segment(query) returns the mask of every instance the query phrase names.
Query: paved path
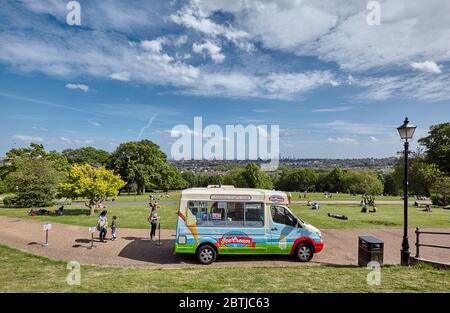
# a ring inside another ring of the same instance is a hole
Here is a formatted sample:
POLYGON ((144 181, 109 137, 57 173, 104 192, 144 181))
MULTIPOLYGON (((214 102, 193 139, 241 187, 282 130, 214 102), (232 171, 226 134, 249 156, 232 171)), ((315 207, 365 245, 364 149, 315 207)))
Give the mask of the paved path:
MULTIPOLYGON (((200 266, 192 256, 186 255, 174 255, 173 252, 175 231, 171 230, 163 230, 161 235, 163 246, 158 246, 148 239, 148 231, 141 229, 119 229, 117 241, 104 243, 94 242, 97 247, 94 251, 86 249, 90 244, 90 235, 86 227, 53 223, 53 228, 50 232, 49 239, 50 244, 47 248, 41 245, 45 238, 42 227, 43 223, 38 221, 0 216, 0 243, 18 249, 31 252, 35 254, 66 261, 77 261, 84 264, 89 264, 162 268, 172 268, 200 266)), ((325 245, 324 251, 314 256, 312 264, 325 264, 348 265, 357 263, 358 235, 373 235, 385 241, 384 260, 386 264, 398 264, 402 237, 402 232, 398 229, 368 230, 357 229, 353 230, 323 230, 325 245)), ((249 266, 304 266, 296 261, 291 256, 220 256, 212 267, 249 266)), ((450 250, 440 249, 422 248, 421 253, 422 257, 450 263, 450 250)), ((450 235, 426 239, 428 243, 450 245, 450 235)), ((415 237, 411 229, 410 236, 411 252, 415 252, 415 237)), ((450 229, 440 230, 450 232, 450 229)))

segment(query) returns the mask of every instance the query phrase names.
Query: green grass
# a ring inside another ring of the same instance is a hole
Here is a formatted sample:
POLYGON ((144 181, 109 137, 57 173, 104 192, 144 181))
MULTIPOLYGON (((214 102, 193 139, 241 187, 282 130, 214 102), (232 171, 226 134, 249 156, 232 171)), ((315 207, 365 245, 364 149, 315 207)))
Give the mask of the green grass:
POLYGON ((81 266, 81 284, 77 286, 70 286, 65 282, 69 272, 66 268, 67 264, 61 261, 52 260, 16 250, 0 245, 0 282, 0 292, 450 292, 450 271, 435 269, 430 266, 420 265, 410 267, 388 266, 381 268, 381 286, 369 286, 366 279, 369 269, 352 266, 301 265, 294 267, 285 267, 277 266, 268 268, 252 267, 223 269, 204 267, 172 269, 126 268, 91 266, 81 266))
MULTIPOLYGON (((379 205, 377 213, 360 213, 360 205, 322 205, 319 211, 313 210, 309 207, 303 204, 292 204, 291 207, 297 216, 320 229, 341 229, 364 228, 390 228, 388 227, 400 228, 403 224, 403 205, 379 205), (327 213, 346 215, 350 220, 340 220, 328 217, 327 213)), ((23 218, 28 218, 45 222, 53 222, 76 225, 89 226, 95 226, 98 213, 93 216, 88 216, 88 208, 77 206, 65 206, 66 215, 60 216, 28 216, 29 209, 5 208, 0 208, 0 215, 23 218)), ((147 219, 149 211, 146 205, 123 205, 119 202, 108 206, 108 214, 110 218, 114 215, 118 216, 118 223, 119 227, 130 228, 138 228, 145 229, 149 227, 147 219)), ((428 212, 420 211, 424 208, 417 209, 411 206, 409 210, 409 225, 412 227, 431 227, 450 228, 450 210, 446 210, 440 207, 434 207, 432 213, 428 212)), ((178 204, 161 204, 161 208, 157 211, 161 218, 161 228, 166 229, 175 229, 177 216, 178 204)), ((58 206, 47 209, 56 210, 58 206)))
MULTIPOLYGON (((360 213, 361 206, 357 205, 321 205, 319 210, 312 210, 310 207, 303 204, 292 204, 291 207, 297 216, 309 223, 321 229, 334 229, 371 228, 402 227, 403 223, 403 205, 377 205, 377 213, 360 213), (328 217, 327 213, 339 214, 347 216, 349 220, 341 220, 328 217)), ((450 210, 446 210, 441 207, 433 207, 433 212, 427 212, 423 211, 423 207, 417 208, 409 206, 409 223, 410 227, 433 227, 450 228, 450 210)))
MULTIPOLYGON (((65 215, 60 216, 56 215, 28 216, 29 209, 15 208, 0 208, 0 215, 14 217, 27 218, 44 222, 50 222, 86 226, 95 226, 99 211, 93 216, 88 216, 89 209, 82 206, 71 206, 65 206, 65 215)), ((123 205, 119 203, 107 206, 109 221, 115 214, 118 218, 118 227, 129 228, 136 228, 145 229, 151 227, 147 219, 150 213, 148 206, 144 205, 123 205)), ((177 216, 178 204, 163 204, 157 213, 161 218, 161 229, 175 229, 177 216)), ((57 205, 46 209, 54 212, 58 207, 57 205)))

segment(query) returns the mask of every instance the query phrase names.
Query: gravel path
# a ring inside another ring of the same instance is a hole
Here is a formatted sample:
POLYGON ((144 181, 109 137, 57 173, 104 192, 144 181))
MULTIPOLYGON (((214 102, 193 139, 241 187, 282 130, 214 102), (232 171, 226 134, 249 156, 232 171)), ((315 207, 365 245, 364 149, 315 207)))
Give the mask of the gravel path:
MULTIPOLYGON (((87 227, 53 223, 53 228, 49 234, 49 246, 43 248, 42 244, 45 240, 45 234, 42 227, 43 223, 38 221, 0 216, 0 243, 18 249, 31 252, 35 254, 65 261, 76 261, 85 264, 163 268, 172 268, 200 266, 191 255, 173 255, 175 231, 171 230, 161 230, 162 246, 158 246, 148 239, 148 231, 141 229, 118 229, 118 238, 115 242, 99 243, 95 237, 96 249, 92 250, 85 249, 90 245, 90 235, 87 227)), ((325 249, 314 257, 311 264, 325 264, 344 265, 357 264, 358 236, 363 235, 373 235, 385 242, 384 264, 399 264, 402 231, 398 229, 366 230, 362 229, 346 230, 334 230, 328 229, 322 231, 325 243, 325 249)), ((220 256, 211 267, 250 266, 303 266, 304 264, 296 262, 291 256, 220 256)), ((421 249, 421 257, 443 262, 450 262, 450 250, 425 248, 421 249)), ((423 239, 429 244, 450 245, 450 236, 430 236, 423 239)), ((411 253, 415 255, 415 234, 410 229, 410 237, 411 253)), ((449 228, 439 230, 450 232, 449 228)))

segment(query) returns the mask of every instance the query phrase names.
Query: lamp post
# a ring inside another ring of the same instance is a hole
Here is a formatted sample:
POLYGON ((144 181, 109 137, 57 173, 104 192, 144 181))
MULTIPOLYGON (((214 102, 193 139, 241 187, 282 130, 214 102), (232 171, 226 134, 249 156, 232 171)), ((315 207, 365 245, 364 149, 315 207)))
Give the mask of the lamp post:
POLYGON ((413 136, 417 126, 410 124, 408 118, 406 117, 404 122, 401 126, 397 128, 399 134, 402 140, 404 140, 404 181, 403 179, 404 193, 403 197, 404 199, 404 231, 402 244, 401 255, 401 265, 405 266, 409 265, 409 259, 410 255, 408 237, 408 167, 409 141, 413 136))

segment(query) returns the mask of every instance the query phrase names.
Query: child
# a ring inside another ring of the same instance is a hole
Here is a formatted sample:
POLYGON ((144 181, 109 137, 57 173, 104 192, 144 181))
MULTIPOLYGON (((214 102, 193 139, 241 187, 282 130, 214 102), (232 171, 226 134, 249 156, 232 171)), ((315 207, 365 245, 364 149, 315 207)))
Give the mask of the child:
POLYGON ((116 233, 117 221, 117 217, 115 216, 113 216, 111 224, 111 228, 112 236, 111 241, 115 241, 116 239, 116 233))

